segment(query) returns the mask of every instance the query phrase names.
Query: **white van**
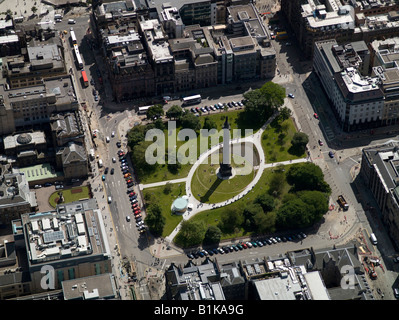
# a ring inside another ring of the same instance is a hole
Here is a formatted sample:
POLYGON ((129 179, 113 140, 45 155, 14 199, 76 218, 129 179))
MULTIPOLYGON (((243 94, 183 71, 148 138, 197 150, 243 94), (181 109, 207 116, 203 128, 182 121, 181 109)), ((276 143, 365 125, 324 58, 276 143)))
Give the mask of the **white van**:
POLYGON ((111 204, 112 200, 111 195, 110 197, 109 195, 107 199, 109 204, 110 202, 111 204))
POLYGON ((377 239, 374 233, 373 232, 370 236, 370 239, 373 245, 377 245, 377 239))
POLYGON ((102 168, 103 167, 103 163, 101 159, 100 160, 99 158, 98 163, 99 168, 102 168))

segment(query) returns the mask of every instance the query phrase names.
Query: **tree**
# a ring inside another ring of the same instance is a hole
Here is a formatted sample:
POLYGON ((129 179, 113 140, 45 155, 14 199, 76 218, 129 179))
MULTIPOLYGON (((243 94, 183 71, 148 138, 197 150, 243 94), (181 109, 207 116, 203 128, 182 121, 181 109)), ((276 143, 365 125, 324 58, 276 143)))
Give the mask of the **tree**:
POLYGON ((31 10, 34 16, 36 14, 37 10, 38 10, 36 6, 32 6, 31 10))
POLYGON ((264 193, 257 196, 254 202, 260 205, 262 208, 264 212, 269 212, 274 210, 276 205, 275 202, 274 198, 269 194, 268 193, 264 193))
POLYGON ((145 140, 145 136, 147 131, 156 127, 155 126, 154 124, 148 124, 146 125, 139 125, 134 127, 130 130, 129 131, 127 135, 128 140, 128 144, 131 149, 135 149, 133 148, 139 143, 145 140))
POLYGON ((175 120, 179 118, 183 115, 183 110, 180 106, 176 105, 174 105, 166 112, 166 116, 170 119, 174 118, 175 120))
POLYGON ((320 220, 324 214, 328 211, 328 206, 329 202, 328 197, 329 196, 324 193, 319 191, 300 191, 302 192, 298 192, 298 196, 303 202, 307 204, 310 210, 310 213, 313 218, 315 222, 320 220))
POLYGON ((281 171, 275 171, 271 177, 269 183, 269 188, 268 193, 273 196, 278 198, 279 197, 280 197, 283 191, 286 179, 284 173, 281 171))
POLYGON ((285 203, 281 205, 276 214, 276 222, 279 227, 286 228, 302 228, 310 226, 312 221, 309 206, 302 201, 302 200, 298 198, 291 201, 285 203))
POLYGON ((291 108, 290 110, 289 108, 284 106, 285 107, 280 108, 280 112, 278 118, 280 122, 281 120, 281 122, 286 120, 290 118, 292 114, 291 108))
POLYGON ((154 142, 148 141, 142 141, 135 146, 132 153, 131 154, 132 161, 134 164, 136 171, 139 175, 147 174, 153 172, 159 166, 158 161, 153 164, 149 164, 146 159, 146 152, 147 148, 154 142))
POLYGON ((247 204, 244 209, 243 214, 245 220, 244 221, 244 227, 248 230, 256 230, 255 216, 258 214, 262 213, 263 214, 264 213, 262 208, 259 204, 255 203, 252 202, 247 204))
POLYGON ((299 163, 301 164, 296 164, 290 167, 286 175, 287 182, 293 186, 294 191, 307 190, 317 190, 323 192, 330 193, 331 189, 329 185, 324 181, 324 175, 320 167, 312 163, 299 163))
POLYGON ((256 226, 256 231, 259 233, 266 233, 273 232, 275 231, 276 217, 276 213, 274 212, 269 212, 265 213, 260 213, 256 214, 254 218, 254 222, 256 226))
POLYGON ((244 98, 246 99, 244 115, 248 120, 253 122, 262 123, 266 121, 278 108, 284 104, 285 92, 285 88, 279 85, 272 82, 268 82, 259 89, 255 89, 244 94, 244 98))
POLYGON ((221 236, 222 232, 221 231, 218 227, 212 225, 207 228, 202 244, 203 242, 203 245, 207 245, 218 244, 220 241, 221 236))
POLYGON ((221 220, 218 227, 226 233, 230 233, 233 232, 235 228, 241 226, 244 221, 244 217, 242 212, 243 211, 236 207, 232 207, 234 208, 224 210, 223 214, 221 216, 221 220))
POLYGON ((192 129, 197 131, 198 130, 201 128, 201 124, 199 118, 200 117, 197 117, 193 114, 191 113, 187 113, 182 116, 180 120, 181 120, 181 125, 183 128, 187 128, 192 129))
POLYGON ((302 154, 305 150, 306 146, 309 141, 308 135, 306 133, 300 132, 296 132, 293 137, 291 141, 292 147, 295 152, 295 154, 302 154))
POLYGON ((176 242, 180 245, 184 247, 188 247, 197 245, 201 243, 204 237, 206 230, 205 224, 201 221, 187 220, 182 220, 181 227, 179 232, 176 236, 176 242))
POLYGON ((157 203, 152 203, 147 209, 147 215, 145 219, 145 223, 149 228, 151 232, 158 236, 162 235, 163 229, 165 225, 166 221, 166 219, 162 214, 162 210, 159 204, 157 203))
POLYGON ((155 104, 157 105, 154 105, 149 108, 148 109, 146 115, 147 115, 147 119, 153 119, 155 117, 163 116, 164 114, 163 106, 159 104, 155 104))
POLYGON ((205 129, 210 130, 214 128, 215 129, 217 129, 217 125, 215 121, 212 119, 208 117, 205 117, 204 123, 203 125, 203 129, 205 129))

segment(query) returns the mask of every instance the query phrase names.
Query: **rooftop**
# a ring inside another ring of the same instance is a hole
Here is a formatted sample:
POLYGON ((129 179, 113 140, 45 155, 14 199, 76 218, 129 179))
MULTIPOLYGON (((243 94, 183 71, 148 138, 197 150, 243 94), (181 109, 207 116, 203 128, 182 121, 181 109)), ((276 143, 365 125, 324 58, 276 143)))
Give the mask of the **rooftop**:
POLYGON ((5 174, 0 177, 0 209, 11 207, 10 208, 20 205, 24 204, 32 206, 32 207, 36 206, 36 198, 34 192, 30 192, 27 180, 24 175, 17 173, 10 174, 5 174))
POLYGON ((35 265, 57 260, 62 260, 73 259, 84 256, 99 255, 109 255, 110 251, 105 233, 105 229, 100 210, 96 209, 96 202, 91 199, 57 206, 57 210, 48 212, 24 214, 21 216, 22 224, 25 234, 25 239, 30 265, 35 265))
POLYGON ((102 299, 113 299, 117 297, 117 292, 115 284, 114 276, 109 273, 99 275, 64 281, 62 283, 62 287, 64 298, 64 300, 79 300, 102 299))

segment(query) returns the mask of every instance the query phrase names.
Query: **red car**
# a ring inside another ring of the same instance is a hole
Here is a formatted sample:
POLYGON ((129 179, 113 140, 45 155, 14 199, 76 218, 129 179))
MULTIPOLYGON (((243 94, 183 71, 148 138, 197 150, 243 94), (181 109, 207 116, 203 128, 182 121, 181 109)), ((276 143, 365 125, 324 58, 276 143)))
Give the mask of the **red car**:
POLYGON ((130 197, 136 195, 136 193, 134 192, 133 192, 129 193, 129 195, 130 197))
POLYGON ((132 205, 133 210, 134 209, 139 207, 137 203, 136 203, 132 205))
POLYGON ((139 208, 136 210, 134 210, 134 215, 138 215, 142 212, 141 211, 139 208))
POLYGON ((136 220, 137 219, 142 217, 141 214, 137 214, 139 215, 135 215, 136 220))
POLYGON ((133 183, 133 181, 129 179, 130 180, 126 180, 126 184, 127 183, 130 184, 128 183, 133 183))
POLYGON ((241 244, 244 249, 247 249, 248 248, 247 244, 243 243, 241 244))
POLYGON ((316 113, 314 113, 314 117, 317 119, 319 119, 318 114, 316 113))

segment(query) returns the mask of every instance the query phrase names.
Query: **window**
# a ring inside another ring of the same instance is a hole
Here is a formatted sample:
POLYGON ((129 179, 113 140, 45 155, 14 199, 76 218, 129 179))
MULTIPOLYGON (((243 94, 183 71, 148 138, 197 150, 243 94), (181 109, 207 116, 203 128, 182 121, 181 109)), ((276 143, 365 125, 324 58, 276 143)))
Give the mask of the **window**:
POLYGON ((70 280, 73 279, 75 279, 75 272, 74 268, 70 268, 69 270, 68 268, 68 275, 70 280))

